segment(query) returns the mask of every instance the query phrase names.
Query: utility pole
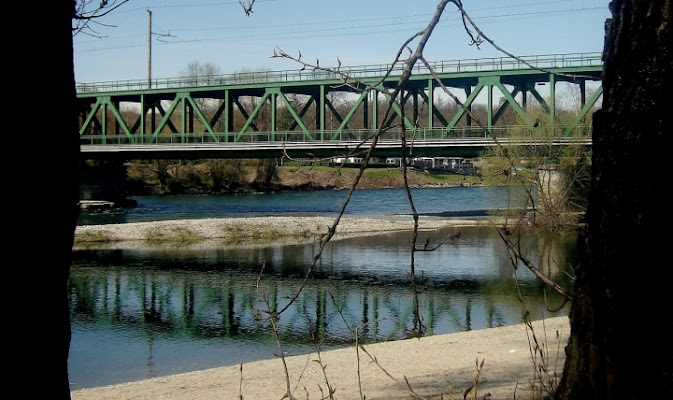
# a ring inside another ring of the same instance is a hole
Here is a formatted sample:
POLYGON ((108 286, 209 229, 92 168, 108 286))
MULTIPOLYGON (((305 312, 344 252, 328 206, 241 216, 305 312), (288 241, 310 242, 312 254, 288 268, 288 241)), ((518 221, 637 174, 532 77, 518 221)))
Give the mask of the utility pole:
POLYGON ((152 27, 151 29, 152 23, 152 14, 150 10, 147 10, 148 14, 148 58, 147 81, 148 89, 151 89, 151 69, 152 49, 152 27))

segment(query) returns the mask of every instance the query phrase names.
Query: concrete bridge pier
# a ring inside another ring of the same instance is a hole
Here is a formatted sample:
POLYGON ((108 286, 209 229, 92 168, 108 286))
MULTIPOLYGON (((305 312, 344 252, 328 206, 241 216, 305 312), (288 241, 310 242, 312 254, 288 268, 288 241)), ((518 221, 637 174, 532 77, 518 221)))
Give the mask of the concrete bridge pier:
POLYGON ((96 209, 120 207, 131 207, 137 203, 133 200, 126 199, 126 167, 122 161, 83 161, 80 166, 80 207, 86 209, 96 209))
POLYGON ((565 174, 553 166, 546 166, 548 167, 538 169, 540 184, 542 192, 541 195, 546 199, 541 206, 549 207, 556 210, 566 202, 566 193, 564 189, 565 181, 565 174))

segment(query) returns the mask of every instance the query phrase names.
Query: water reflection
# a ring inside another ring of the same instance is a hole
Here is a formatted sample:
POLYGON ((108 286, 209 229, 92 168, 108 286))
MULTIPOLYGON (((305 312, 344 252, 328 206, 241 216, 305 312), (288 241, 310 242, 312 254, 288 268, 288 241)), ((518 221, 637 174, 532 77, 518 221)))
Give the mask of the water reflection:
MULTIPOLYGON (((69 287, 73 332, 70 365, 73 388, 95 386, 223 365, 231 365, 271 357, 277 350, 264 314, 284 307, 301 282, 307 267, 317 250, 313 244, 255 248, 188 250, 81 250, 75 252, 69 287)), ((410 248, 408 232, 336 241, 328 245, 311 280, 298 299, 281 317, 279 327, 280 338, 288 354, 307 353, 317 345, 323 350, 354 343, 353 329, 357 329, 359 340, 369 343, 408 337, 418 329, 419 315, 428 335, 494 327, 521 322, 526 309, 532 311, 534 317, 565 315, 566 308, 553 312, 545 311, 542 293, 544 288, 525 267, 513 270, 505 247, 491 228, 461 228, 461 237, 431 252, 416 253, 416 270, 423 287, 416 310, 409 281, 410 248)), ((549 238, 521 237, 521 247, 550 276, 569 287, 565 271, 573 262, 574 236, 560 236, 549 238)), ((437 242, 454 231, 429 232, 431 242, 437 242)), ((561 304, 561 299, 547 291, 554 308, 561 304)))

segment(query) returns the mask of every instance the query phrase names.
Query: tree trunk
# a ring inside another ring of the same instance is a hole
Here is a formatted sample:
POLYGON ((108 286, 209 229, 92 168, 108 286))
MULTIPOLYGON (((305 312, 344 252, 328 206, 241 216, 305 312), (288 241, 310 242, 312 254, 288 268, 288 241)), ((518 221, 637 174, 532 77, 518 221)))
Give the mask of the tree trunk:
POLYGON ((6 183, 7 217, 13 226, 4 228, 14 242, 6 246, 7 270, 16 271, 16 276, 5 280, 5 289, 20 291, 12 296, 7 295, 7 338, 6 342, 17 354, 4 364, 25 383, 30 371, 36 372, 37 379, 31 388, 36 397, 54 399, 70 399, 68 364, 71 334, 67 287, 71 262, 74 233, 79 213, 79 144, 74 69, 72 25, 75 1, 41 2, 32 6, 23 1, 12 0, 6 16, 13 21, 4 72, 10 87, 8 120, 10 127, 5 130, 6 178, 17 182, 6 183))
POLYGON ((258 159, 257 171, 256 176, 252 185, 256 190, 263 192, 270 192, 272 180, 276 170, 277 163, 277 159, 258 159))
POLYGON ((662 399, 671 397, 673 374, 673 325, 670 308, 671 300, 670 260, 665 255, 664 235, 669 228, 662 217, 667 214, 668 196, 664 195, 670 171, 667 159, 670 155, 670 137, 664 137, 664 119, 669 109, 673 74, 671 52, 671 1, 615 0, 611 2, 612 19, 606 22, 603 83, 603 107, 594 117, 593 134, 592 177, 585 239, 587 259, 577 270, 576 291, 577 297, 570 312, 571 328, 564 373, 556 394, 557 399, 662 399))

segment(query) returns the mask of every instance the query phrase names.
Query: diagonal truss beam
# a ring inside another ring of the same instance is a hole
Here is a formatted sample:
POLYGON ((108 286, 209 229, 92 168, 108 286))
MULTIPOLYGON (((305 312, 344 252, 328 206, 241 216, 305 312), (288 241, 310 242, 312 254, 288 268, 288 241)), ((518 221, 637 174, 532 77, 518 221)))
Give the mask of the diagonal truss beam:
POLYGON ((596 103, 598 99, 603 93, 603 87, 601 84, 588 101, 584 105, 576 117, 569 126, 567 126, 563 134, 564 138, 565 137, 571 136, 572 132, 577 126, 582 119, 585 118, 588 112, 596 103))
MULTIPOLYGON (((314 140, 314 138, 305 125, 300 114, 298 114, 294 108, 291 103, 281 91, 278 88, 275 94, 280 98, 291 115, 293 117, 295 126, 299 125, 304 133, 310 140, 314 140)), ((308 107, 305 107, 301 114, 303 114, 308 107)), ((309 101, 306 105, 310 104, 310 99, 309 101)), ((275 120, 274 123, 275 126, 275 120)))

